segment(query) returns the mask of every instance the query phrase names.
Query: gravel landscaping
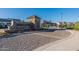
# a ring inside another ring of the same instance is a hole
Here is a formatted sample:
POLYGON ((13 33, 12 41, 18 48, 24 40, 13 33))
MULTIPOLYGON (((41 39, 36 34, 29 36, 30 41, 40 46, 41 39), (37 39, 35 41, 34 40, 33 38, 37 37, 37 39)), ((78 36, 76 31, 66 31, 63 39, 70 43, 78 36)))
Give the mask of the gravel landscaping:
MULTIPOLYGON (((46 37, 41 35, 37 35, 33 33, 35 32, 25 32, 27 33, 17 34, 16 36, 16 33, 13 37, 9 37, 0 39, 0 51, 32 51, 32 50, 37 48, 48 43, 53 42, 59 40, 58 38, 54 37, 50 38, 52 37, 46 37)), ((47 35, 61 37, 62 38, 66 37, 70 35, 70 33, 64 30, 59 31, 58 29, 57 31, 51 32, 37 32, 39 33, 47 35)))

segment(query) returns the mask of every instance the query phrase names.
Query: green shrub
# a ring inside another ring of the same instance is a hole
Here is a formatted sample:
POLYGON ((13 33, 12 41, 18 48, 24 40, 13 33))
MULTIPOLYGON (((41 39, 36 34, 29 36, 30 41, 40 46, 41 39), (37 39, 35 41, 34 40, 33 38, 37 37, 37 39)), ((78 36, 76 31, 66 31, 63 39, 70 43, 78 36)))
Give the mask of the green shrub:
POLYGON ((76 22, 74 26, 75 31, 76 30, 79 30, 79 22, 76 22))
POLYGON ((72 25, 64 25, 64 28, 67 29, 74 29, 74 26, 72 25))
POLYGON ((47 24, 42 24, 41 27, 45 29, 48 29, 49 25, 47 24))

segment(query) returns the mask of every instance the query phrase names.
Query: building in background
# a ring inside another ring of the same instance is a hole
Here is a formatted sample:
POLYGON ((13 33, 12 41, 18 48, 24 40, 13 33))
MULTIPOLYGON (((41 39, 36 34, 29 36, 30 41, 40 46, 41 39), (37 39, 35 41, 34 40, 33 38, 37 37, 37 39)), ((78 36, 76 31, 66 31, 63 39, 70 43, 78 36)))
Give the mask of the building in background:
POLYGON ((11 22, 11 20, 2 18, 0 18, 0 28, 7 28, 7 24, 11 22))
POLYGON ((29 27, 30 23, 26 22, 22 22, 22 21, 17 22, 13 20, 11 22, 11 25, 8 26, 8 31, 11 32, 22 32, 28 30, 29 30, 30 26, 29 27))
POLYGON ((31 16, 27 18, 29 23, 33 24, 32 28, 35 29, 40 29, 40 22, 41 18, 35 15, 33 16, 31 16))
POLYGON ((8 18, 4 19, 6 18, 0 18, 0 28, 7 28, 8 26, 9 25, 10 25, 12 20, 18 22, 22 20, 18 19, 8 18))
POLYGON ((10 25, 8 26, 8 30, 11 32, 21 32, 29 30, 36 30, 40 29, 40 20, 41 18, 37 16, 31 16, 27 18, 29 20, 25 22, 24 21, 14 20, 12 20, 10 25))

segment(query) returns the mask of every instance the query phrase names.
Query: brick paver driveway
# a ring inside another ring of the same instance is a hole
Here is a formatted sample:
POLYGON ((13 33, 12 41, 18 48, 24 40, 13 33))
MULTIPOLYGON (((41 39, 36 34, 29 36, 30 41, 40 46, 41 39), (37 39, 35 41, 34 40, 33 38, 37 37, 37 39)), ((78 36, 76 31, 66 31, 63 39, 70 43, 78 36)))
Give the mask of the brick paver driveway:
POLYGON ((49 32, 38 32, 40 31, 34 32, 27 32, 19 34, 12 34, 11 37, 1 38, 0 41, 0 50, 3 51, 1 50, 6 51, 8 51, 6 50, 11 51, 32 51, 32 50, 44 45, 49 43, 52 42, 65 38, 71 34, 71 33, 65 30, 55 30, 57 31, 49 32))

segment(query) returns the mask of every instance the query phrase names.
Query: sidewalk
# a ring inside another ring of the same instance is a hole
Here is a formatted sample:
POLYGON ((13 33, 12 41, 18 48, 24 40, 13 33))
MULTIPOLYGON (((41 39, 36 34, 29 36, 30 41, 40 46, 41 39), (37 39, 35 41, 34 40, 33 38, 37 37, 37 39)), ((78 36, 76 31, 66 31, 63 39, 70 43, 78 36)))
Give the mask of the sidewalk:
POLYGON ((74 51, 79 50, 79 32, 77 31, 71 31, 72 33, 72 35, 67 38, 61 40, 51 43, 45 45, 34 50, 35 51, 74 51))

